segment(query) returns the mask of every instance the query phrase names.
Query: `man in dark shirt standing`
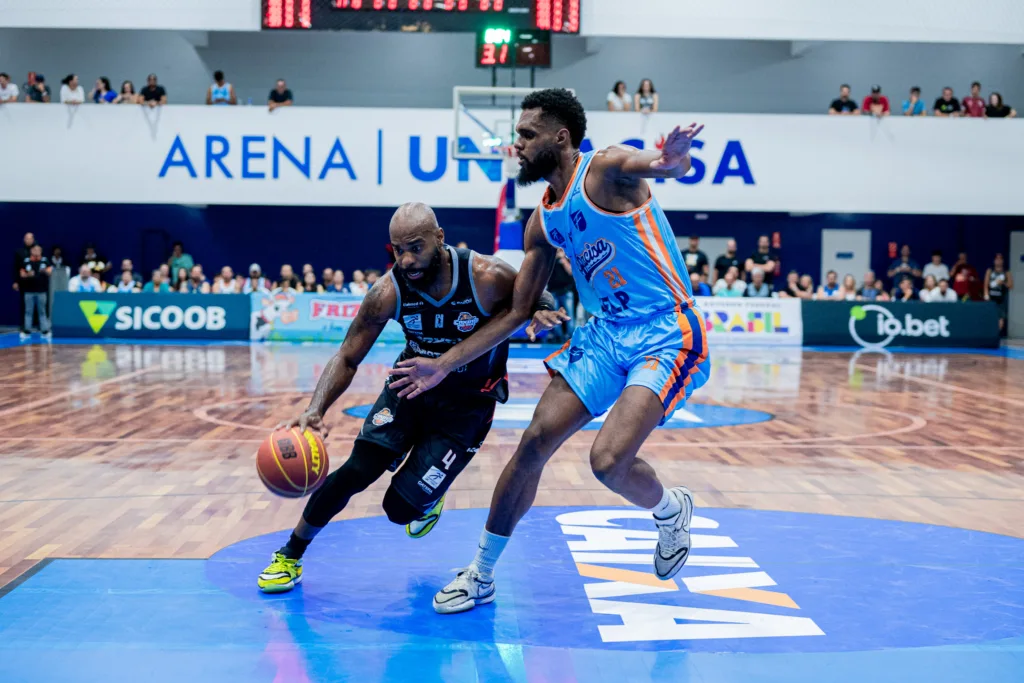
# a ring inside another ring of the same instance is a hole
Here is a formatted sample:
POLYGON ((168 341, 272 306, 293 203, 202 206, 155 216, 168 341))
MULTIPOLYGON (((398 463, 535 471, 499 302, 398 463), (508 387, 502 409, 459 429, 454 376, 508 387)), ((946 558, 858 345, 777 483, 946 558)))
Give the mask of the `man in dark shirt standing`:
POLYGON ((936 100, 934 107, 934 114, 938 117, 958 117, 962 114, 960 104, 953 95, 953 89, 950 87, 944 87, 942 96, 936 100))
POLYGON ((275 88, 270 91, 268 98, 268 107, 270 111, 283 106, 293 106, 293 97, 292 92, 288 89, 284 79, 278 79, 276 83, 275 88))
POLYGON ((32 329, 35 314, 38 313, 39 323, 39 328, 45 338, 50 339, 50 324, 47 312, 46 300, 49 287, 49 277, 52 269, 47 259, 42 254, 42 245, 33 244, 28 257, 24 259, 20 269, 20 288, 23 294, 25 306, 24 321, 21 337, 22 341, 27 339, 32 329))
POLYGON ((555 264, 546 289, 554 296, 556 308, 564 309, 569 319, 559 326, 552 329, 552 341, 564 342, 571 338, 574 330, 577 295, 571 265, 563 249, 558 249, 555 264))
POLYGON ((727 243, 725 253, 716 258, 712 275, 709 282, 713 284, 718 282, 718 280, 724 278, 730 267, 736 267, 738 272, 745 271, 737 254, 737 242, 733 239, 729 239, 727 243))
POLYGON ((150 74, 147 78, 147 84, 139 93, 141 100, 143 104, 152 108, 160 105, 164 105, 168 103, 167 93, 164 87, 159 85, 156 74, 150 74))
POLYGON ((689 239, 689 247, 687 251, 682 251, 681 254, 686 265, 689 274, 696 272, 703 278, 708 275, 708 259, 705 253, 699 249, 700 236, 692 235, 689 239))
MULTIPOLYGON (((840 97, 832 101, 828 113, 830 115, 857 115, 859 112, 856 102, 850 99, 850 86, 846 84, 842 84, 840 92, 840 97)), ((719 271, 724 275, 725 271, 719 271)))
POLYGON ((745 270, 748 276, 752 278, 753 273, 756 269, 760 269, 763 273, 764 277, 764 282, 770 290, 776 272, 779 264, 779 259, 776 253, 771 249, 768 235, 761 235, 758 240, 758 249, 745 261, 745 270))

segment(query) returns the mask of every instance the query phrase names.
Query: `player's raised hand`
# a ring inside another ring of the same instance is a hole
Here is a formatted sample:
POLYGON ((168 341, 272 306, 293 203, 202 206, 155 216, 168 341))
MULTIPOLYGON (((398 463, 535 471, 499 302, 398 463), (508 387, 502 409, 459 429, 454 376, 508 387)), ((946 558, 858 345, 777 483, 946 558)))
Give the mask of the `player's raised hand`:
POLYGON ((300 433, 308 429, 320 435, 321 439, 326 440, 329 434, 329 429, 323 422, 323 418, 321 414, 310 410, 306 410, 299 416, 290 420, 281 423, 275 427, 275 431, 281 429, 290 429, 298 426, 300 433))
POLYGON ((549 330, 571 320, 563 307, 557 311, 547 310, 540 310, 536 311, 530 324, 525 330, 531 342, 536 341, 537 332, 549 330))
POLYGON ((692 123, 684 129, 677 125, 666 139, 661 150, 661 157, 651 162, 651 168, 658 171, 667 171, 678 168, 682 165, 691 148, 692 142, 705 127, 696 123, 692 123))
POLYGON ((391 388, 398 390, 398 398, 414 398, 436 386, 447 376, 448 371, 444 369, 439 359, 435 359, 423 357, 414 357, 399 362, 396 366, 389 371, 390 375, 400 377, 391 382, 391 388))

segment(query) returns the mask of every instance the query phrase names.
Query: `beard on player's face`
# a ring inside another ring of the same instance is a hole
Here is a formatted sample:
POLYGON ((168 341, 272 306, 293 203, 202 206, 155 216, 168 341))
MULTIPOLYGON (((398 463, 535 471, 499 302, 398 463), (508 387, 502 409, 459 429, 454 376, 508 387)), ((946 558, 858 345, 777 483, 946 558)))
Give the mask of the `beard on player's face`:
POLYGON ((521 162, 519 172, 517 176, 517 186, 524 187, 543 179, 551 174, 558 168, 561 156, 559 147, 553 144, 543 147, 534 153, 532 159, 528 159, 526 156, 520 155, 521 162))
POLYGON ((435 282, 439 275, 442 267, 442 253, 443 245, 438 244, 433 247, 434 252, 428 263, 424 266, 416 266, 408 268, 404 268, 396 264, 396 269, 409 285, 419 289, 425 289, 431 286, 435 282))

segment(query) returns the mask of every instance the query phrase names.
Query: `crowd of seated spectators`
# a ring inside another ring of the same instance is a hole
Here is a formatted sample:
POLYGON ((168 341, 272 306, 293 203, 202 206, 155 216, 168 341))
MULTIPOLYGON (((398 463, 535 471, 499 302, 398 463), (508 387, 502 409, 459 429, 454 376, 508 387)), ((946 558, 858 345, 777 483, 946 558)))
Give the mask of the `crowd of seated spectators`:
MULTIPOLYGON (((970 95, 958 101, 952 87, 947 86, 937 98, 930 110, 934 116, 942 118, 1013 118, 1017 116, 1017 111, 1004 102, 1001 93, 992 91, 987 100, 981 97, 982 85, 976 81, 971 84, 970 95)), ((828 109, 829 115, 869 115, 877 117, 890 116, 893 112, 888 97, 882 93, 881 85, 872 85, 870 94, 865 97, 859 106, 855 98, 851 98, 851 87, 844 83, 840 88, 840 96, 832 101, 828 109)), ((921 88, 913 85, 910 89, 907 99, 903 100, 898 113, 904 116, 928 116, 929 110, 921 98, 921 88)))

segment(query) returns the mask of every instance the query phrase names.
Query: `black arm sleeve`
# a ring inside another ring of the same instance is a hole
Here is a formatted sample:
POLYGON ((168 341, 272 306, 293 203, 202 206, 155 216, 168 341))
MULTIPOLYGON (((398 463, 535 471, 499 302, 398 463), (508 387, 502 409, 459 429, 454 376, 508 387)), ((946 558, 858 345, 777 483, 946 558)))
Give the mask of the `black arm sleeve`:
POLYGON ((538 300, 535 306, 535 311, 542 310, 556 310, 556 302, 553 296, 549 291, 545 289, 538 300))

